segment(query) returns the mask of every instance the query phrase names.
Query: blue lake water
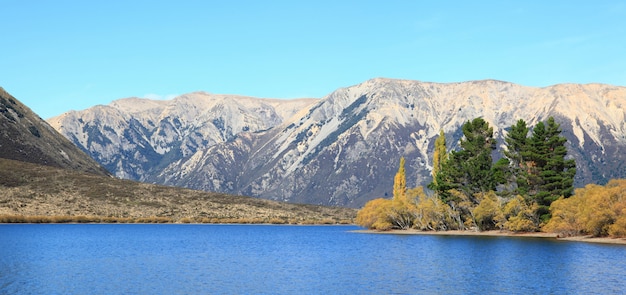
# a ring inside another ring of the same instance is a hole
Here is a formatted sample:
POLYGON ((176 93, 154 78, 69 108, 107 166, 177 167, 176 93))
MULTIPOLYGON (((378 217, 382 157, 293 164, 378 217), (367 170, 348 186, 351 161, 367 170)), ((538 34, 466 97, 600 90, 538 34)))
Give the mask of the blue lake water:
POLYGON ((0 225, 0 294, 595 294, 626 294, 626 246, 592 244, 525 238, 386 235, 354 233, 354 226, 205 225, 83 224, 45 224, 41 225, 0 225))

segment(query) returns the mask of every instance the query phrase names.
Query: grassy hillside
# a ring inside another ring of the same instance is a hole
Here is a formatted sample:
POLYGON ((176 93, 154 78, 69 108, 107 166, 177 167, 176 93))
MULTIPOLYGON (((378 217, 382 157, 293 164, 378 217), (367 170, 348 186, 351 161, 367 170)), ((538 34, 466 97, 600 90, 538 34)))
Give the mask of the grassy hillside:
POLYGON ((0 222, 203 222, 252 223, 351 223, 356 214, 356 210, 350 209, 283 203, 247 197, 197 191, 185 189, 140 183, 104 176, 79 172, 0 158, 0 222))

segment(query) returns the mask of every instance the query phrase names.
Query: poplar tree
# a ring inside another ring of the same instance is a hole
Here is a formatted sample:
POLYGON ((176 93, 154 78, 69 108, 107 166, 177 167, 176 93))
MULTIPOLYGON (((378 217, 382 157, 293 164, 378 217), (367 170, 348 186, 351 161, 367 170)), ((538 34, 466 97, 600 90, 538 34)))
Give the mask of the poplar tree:
POLYGON ((433 168, 432 172, 433 182, 433 186, 437 186, 438 182, 437 179, 437 175, 442 171, 442 167, 448 157, 447 150, 445 135, 443 130, 440 130, 439 137, 435 140, 435 144, 433 156, 433 168))
POLYGON ((449 159, 449 155, 447 151, 447 146, 443 130, 440 130, 439 137, 435 141, 435 148, 433 156, 433 169, 432 174, 433 178, 432 182, 427 185, 428 188, 434 191, 439 198, 445 203, 447 203, 451 200, 452 196, 449 192, 453 187, 447 172, 450 166, 449 159))
POLYGON ((399 168, 394 178, 393 194, 393 198, 394 200, 398 200, 406 198, 406 178, 405 165, 405 161, 404 157, 401 157, 400 161, 399 168))
POLYGON ((388 215, 390 222, 394 227, 402 229, 408 229, 412 226, 416 217, 416 206, 414 198, 407 194, 405 164, 405 160, 403 156, 400 160, 399 168, 394 178, 393 197, 388 215))

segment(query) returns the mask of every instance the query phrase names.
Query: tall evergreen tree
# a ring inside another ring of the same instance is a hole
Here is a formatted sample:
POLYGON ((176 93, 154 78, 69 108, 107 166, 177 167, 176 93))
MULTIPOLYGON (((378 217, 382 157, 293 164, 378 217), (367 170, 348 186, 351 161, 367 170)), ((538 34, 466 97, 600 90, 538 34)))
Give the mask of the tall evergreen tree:
POLYGON ((573 159, 566 160, 567 150, 565 146, 567 139, 559 134, 561 133, 560 125, 556 123, 553 117, 550 117, 546 123, 538 122, 532 131, 532 135, 528 140, 528 149, 522 152, 522 157, 526 160, 527 166, 529 189, 529 196, 540 205, 543 214, 548 214, 547 209, 551 203, 561 196, 568 197, 573 194, 573 187, 574 177, 576 173, 575 162, 573 159))
POLYGON ((510 129, 505 138, 506 148, 504 154, 510 161, 512 165, 516 167, 520 167, 523 161, 522 153, 527 149, 527 143, 529 128, 524 120, 520 119, 510 129))
POLYGON ((528 138, 529 128, 524 120, 520 119, 510 129, 505 138, 506 149, 503 152, 504 156, 508 159, 508 170, 506 170, 504 180, 509 183, 508 187, 512 189, 514 194, 523 195, 528 195, 529 187, 527 176, 527 164, 524 156, 527 152, 528 148, 528 138))
POLYGON ((546 138, 546 131, 544 122, 539 122, 533 127, 531 136, 527 142, 527 148, 522 153, 522 157, 526 160, 524 164, 527 175, 528 191, 528 195, 534 196, 538 194, 542 183, 540 173, 547 161, 545 157, 547 154, 545 142, 546 138))
POLYGON ((481 118, 477 118, 462 125, 463 137, 460 142, 460 150, 451 152, 449 159, 444 166, 444 177, 451 187, 462 192, 471 200, 476 201, 474 195, 479 192, 485 192, 496 189, 496 184, 493 173, 491 152, 497 147, 493 135, 493 130, 485 120, 481 118))
POLYGON ((575 159, 570 159, 566 160, 567 152, 565 145, 567 141, 566 137, 560 136, 561 132, 560 125, 556 123, 553 117, 550 117, 547 122, 546 131, 546 142, 547 160, 541 175, 543 179, 543 184, 541 188, 543 201, 547 205, 562 196, 569 197, 573 194, 573 185, 576 172, 575 163, 575 159))

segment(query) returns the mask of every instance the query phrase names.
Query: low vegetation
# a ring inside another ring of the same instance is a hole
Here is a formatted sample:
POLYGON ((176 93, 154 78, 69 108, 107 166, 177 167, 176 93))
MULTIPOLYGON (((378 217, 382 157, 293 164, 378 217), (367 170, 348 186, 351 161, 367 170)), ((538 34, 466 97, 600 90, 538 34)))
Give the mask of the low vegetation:
POLYGON ((515 232, 548 231, 564 236, 582 235, 626 237, 626 180, 613 180, 605 186, 593 185, 574 191, 573 180, 576 171, 574 159, 567 159, 564 137, 560 136, 560 128, 553 118, 539 122, 531 131, 521 119, 511 128, 505 140, 507 147, 502 158, 493 164, 491 155, 495 147, 492 130, 484 120, 479 118, 467 122, 463 127, 464 136, 460 143, 460 150, 448 152, 443 131, 435 143, 433 181, 428 187, 435 193, 427 195, 422 187, 407 190, 403 157, 394 180, 393 199, 376 199, 367 203, 357 214, 356 223, 369 229, 384 230, 394 229, 443 230, 505 230, 515 232))
POLYGON ((542 228, 546 231, 555 232, 565 236, 584 235, 622 237, 626 237, 626 179, 611 180, 607 185, 603 186, 591 184, 581 189, 577 189, 572 197, 568 198, 562 198, 552 203, 550 208, 552 215, 552 219, 542 228))
POLYGON ((32 223, 78 223, 87 222, 110 223, 237 223, 252 224, 261 223, 284 224, 351 224, 356 214, 355 209, 286 203, 240 196, 206 192, 141 183, 85 173, 0 158, 0 222, 7 223, 25 222, 32 223))

